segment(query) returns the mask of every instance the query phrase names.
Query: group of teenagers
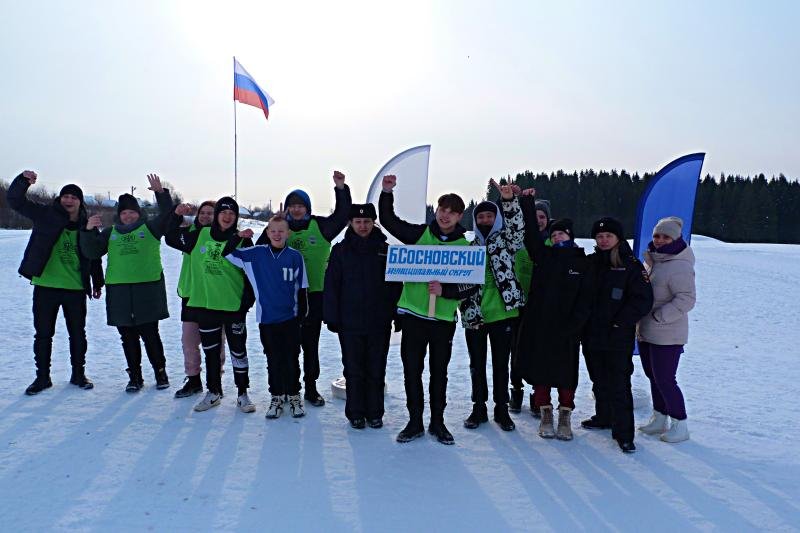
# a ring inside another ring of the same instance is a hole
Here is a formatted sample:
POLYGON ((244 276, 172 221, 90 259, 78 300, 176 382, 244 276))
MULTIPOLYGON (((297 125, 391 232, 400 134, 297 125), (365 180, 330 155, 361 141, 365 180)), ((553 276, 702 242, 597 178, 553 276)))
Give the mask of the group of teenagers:
POLYGON ((255 305, 260 338, 267 360, 270 401, 265 417, 278 419, 286 408, 293 417, 303 417, 305 404, 325 405, 316 383, 319 377, 319 339, 323 322, 339 338, 346 388, 345 415, 354 429, 383 427, 385 375, 392 326, 400 332, 408 422, 396 439, 405 443, 425 435, 423 372, 428 355, 430 420, 427 429, 443 445, 455 442, 444 421, 449 363, 459 315, 469 353, 473 408, 463 426, 473 430, 488 421, 487 355, 491 346, 493 419, 505 432, 516 429, 509 413, 522 412, 525 383, 531 385, 530 410, 539 420, 540 437, 570 441, 581 345, 593 388, 596 413, 580 425, 587 430, 608 430, 623 452, 635 452, 632 380, 635 339, 652 394, 653 415, 639 430, 669 443, 689 439, 683 395, 676 381, 678 363, 688 338, 688 313, 695 304, 694 255, 682 236, 682 220, 671 216, 657 222, 642 264, 633 254, 619 220, 603 216, 591 226, 596 249, 589 256, 575 242, 570 218, 552 220, 549 202, 536 199, 534 190, 495 184, 500 200, 479 202, 473 211, 474 236, 470 241, 461 222, 466 205, 456 193, 441 195, 431 222, 418 225, 398 218, 394 208, 395 175, 384 176, 377 212, 373 204, 353 204, 343 173, 334 172, 335 210, 328 216, 313 215, 309 194, 294 189, 255 242, 252 229, 238 229, 239 206, 230 196, 192 206, 175 203, 156 175, 147 175, 160 213, 149 219, 133 195, 120 195, 114 224, 103 229, 100 215, 88 216, 80 187, 66 184, 51 205, 28 200, 26 190, 38 180, 35 171, 25 171, 15 178, 8 190, 8 204, 34 224, 18 273, 32 283, 36 378, 24 392, 32 396, 52 386, 50 371, 52 340, 59 308, 63 311, 69 338, 72 384, 86 390, 94 386, 85 373, 87 298, 100 298, 105 285, 107 322, 119 331, 129 379, 125 391, 133 393, 143 389, 142 345, 152 367, 157 390, 170 387, 158 322, 169 317, 160 241, 184 253, 176 292, 181 299, 182 344, 186 377, 176 399, 206 393, 193 409, 203 412, 221 404, 226 343, 240 410, 250 414, 257 409, 249 397, 246 313, 255 305), (484 284, 385 282, 388 239, 385 231, 405 245, 485 246, 487 257, 484 284), (559 394, 556 412, 551 403, 552 388, 559 394), (201 350, 205 361, 205 389, 201 377, 201 350), (344 238, 331 245, 345 228, 344 238))

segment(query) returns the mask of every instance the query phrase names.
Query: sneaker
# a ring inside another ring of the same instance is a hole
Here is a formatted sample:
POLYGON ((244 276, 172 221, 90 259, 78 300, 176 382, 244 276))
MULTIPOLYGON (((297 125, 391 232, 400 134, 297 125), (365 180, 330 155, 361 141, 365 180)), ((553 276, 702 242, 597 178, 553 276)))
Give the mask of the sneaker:
POLYGON ((604 430, 611 429, 611 424, 604 422, 599 419, 595 415, 588 419, 581 421, 581 425, 584 429, 597 430, 604 430))
POLYGON ((283 409, 283 396, 272 395, 270 403, 265 416, 270 419, 276 419, 280 417, 282 413, 283 409))
POLYGON ((494 420, 500 427, 504 431, 512 431, 515 429, 515 425, 513 421, 509 415, 509 411, 508 407, 504 404, 499 404, 494 406, 494 420))
POLYGON ((325 401, 323 397, 317 391, 315 382, 306 383, 305 389, 304 398, 306 402, 315 407, 320 407, 325 405, 325 401))
POLYGON ((162 368, 155 371, 156 389, 161 390, 168 388, 170 386, 168 377, 165 368, 162 368))
POLYGON ((294 395, 290 395, 288 398, 291 414, 293 418, 299 418, 305 415, 302 402, 299 394, 294 395))
POLYGON ((92 389, 94 386, 93 382, 88 378, 85 375, 83 367, 78 368, 73 368, 70 380, 70 383, 82 389, 87 390, 92 389))
POLYGON ((468 429, 477 429, 481 423, 488 422, 488 417, 486 405, 482 401, 474 403, 472 412, 463 423, 464 427, 468 429))
POLYGON ((446 427, 443 422, 431 422, 428 429, 428 432, 436 437, 439 442, 446 445, 454 445, 454 439, 452 435, 446 427))
POLYGON ((510 400, 508 408, 509 412, 514 413, 520 413, 524 393, 523 389, 518 389, 513 387, 509 389, 510 395, 510 400))
POLYGON ((203 386, 199 375, 195 376, 187 376, 184 381, 184 385, 174 394, 175 398, 182 398, 189 397, 195 394, 203 392, 203 386))
POLYGON ((363 418, 357 418, 350 420, 350 426, 354 429, 364 429, 366 426, 366 420, 363 418))
POLYGON ((669 443, 676 443, 685 441, 689 439, 689 431, 686 419, 680 420, 670 417, 671 422, 669 430, 660 435, 660 440, 669 443))
POLYGON ((531 413, 534 418, 539 419, 540 417, 540 411, 539 409, 535 407, 534 394, 535 393, 530 393, 529 397, 530 409, 531 413))
POLYGON ((240 410, 244 413, 250 413, 255 412, 256 408, 252 401, 249 398, 247 393, 239 395, 237 400, 237 404, 240 410))
POLYGON ((639 431, 649 435, 659 435, 669 431, 669 419, 666 415, 656 411, 654 411, 647 424, 638 427, 639 431))
POLYGON ((396 441, 400 443, 406 443, 416 439, 424 435, 424 428, 421 422, 412 420, 408 422, 404 429, 400 432, 396 438, 396 441))
POLYGON ((126 386, 125 391, 129 393, 133 393, 138 392, 143 388, 143 379, 141 374, 141 370, 135 371, 129 370, 131 369, 126 369, 126 371, 129 375, 129 381, 126 386))
POLYGON ((38 377, 25 389, 25 394, 30 396, 35 395, 48 388, 52 387, 52 382, 49 376, 47 377, 38 377))
POLYGON ((383 427, 383 423, 382 418, 373 418, 375 419, 371 419, 367 420, 367 425, 371 428, 375 429, 379 429, 383 427))
POLYGON ((540 407, 540 419, 541 419, 538 432, 539 436, 546 439, 551 439, 555 437, 555 431, 553 425, 553 410, 552 405, 545 405, 540 407))
POLYGON ((617 439, 617 441, 620 448, 623 453, 633 453, 637 450, 632 440, 617 439))
POLYGON ((220 394, 208 391, 205 396, 200 402, 195 405, 194 410, 198 412, 206 411, 221 404, 221 396, 220 394))
POLYGON ((559 417, 556 432, 556 438, 565 441, 573 440, 573 434, 571 428, 571 415, 572 409, 568 407, 558 407, 559 417))

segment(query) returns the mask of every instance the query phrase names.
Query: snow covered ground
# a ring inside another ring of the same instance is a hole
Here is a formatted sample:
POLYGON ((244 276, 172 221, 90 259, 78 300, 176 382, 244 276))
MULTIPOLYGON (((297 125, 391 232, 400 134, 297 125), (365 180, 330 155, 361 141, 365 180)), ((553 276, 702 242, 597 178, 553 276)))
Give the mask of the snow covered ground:
MULTIPOLYGON (((308 407, 305 419, 265 420, 266 367, 251 313, 249 348, 255 415, 236 411, 231 368, 222 377, 227 394, 221 407, 199 414, 191 410, 198 397, 176 401, 172 396, 183 380, 178 297, 170 297, 172 317, 161 325, 172 388, 157 392, 151 372, 145 371, 146 388, 139 394, 125 394, 125 364, 116 330, 105 324, 104 302, 89 302, 87 374, 95 381, 95 390, 83 391, 69 385, 68 351, 63 322, 58 324, 52 373, 55 387, 33 398, 22 394, 33 377, 31 287, 16 272, 29 231, 0 231, 0 270, 4 342, 0 351, 0 527, 7 531, 73 530, 359 530, 482 530, 656 530, 791 531, 800 528, 800 410, 796 401, 800 376, 800 315, 797 300, 800 295, 800 246, 728 244, 696 236, 698 305, 691 315, 691 339, 680 367, 679 381, 687 398, 691 441, 673 446, 649 437, 637 436, 637 454, 623 455, 607 433, 582 431, 577 424, 591 412, 590 382, 582 366, 572 442, 546 441, 536 436, 537 422, 526 412, 515 416, 517 431, 505 434, 492 422, 472 432, 460 425, 470 408, 468 359, 462 329, 455 334, 446 418, 457 445, 444 447, 428 436, 403 446, 393 440, 406 421, 399 346, 392 346, 389 358, 386 426, 380 430, 351 430, 343 414, 343 401, 333 399, 326 385, 342 373, 337 339, 323 332, 321 387, 329 403, 322 408, 308 407)), ((163 254, 169 292, 174 295, 179 255, 165 248, 163 254)), ((637 361, 635 388, 641 394, 647 385, 637 361)), ((637 423, 649 417, 647 405, 636 410, 637 423)))

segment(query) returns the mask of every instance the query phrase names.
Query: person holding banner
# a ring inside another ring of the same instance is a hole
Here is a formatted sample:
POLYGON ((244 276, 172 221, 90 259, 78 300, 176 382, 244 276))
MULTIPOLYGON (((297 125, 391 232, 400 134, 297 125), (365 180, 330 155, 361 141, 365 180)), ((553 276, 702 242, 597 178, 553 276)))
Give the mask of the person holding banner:
MULTIPOLYGON (((577 246, 573 238, 573 227, 571 219, 558 219, 549 225, 551 246, 547 246, 539 232, 526 232, 525 244, 535 263, 528 302, 522 317, 519 331, 517 364, 525 380, 534 386, 534 406, 540 413, 539 436, 545 439, 572 440, 571 417, 578 380, 580 334, 591 312, 592 297, 590 267, 583 249, 577 246), (552 387, 557 388, 559 401, 557 429, 554 429, 554 416, 550 396, 552 387)), ((522 204, 527 224, 533 217, 527 201, 522 204)))
MULTIPOLYGON (((318 392, 316 384, 320 372, 319 359, 319 342, 322 320, 323 294, 324 277, 331 249, 331 242, 348 224, 348 215, 352 202, 349 188, 345 183, 345 174, 334 170, 333 177, 336 198, 334 212, 328 217, 312 215, 311 199, 305 191, 298 189, 288 193, 284 203, 285 215, 289 225, 290 232, 288 246, 297 250, 302 254, 307 270, 309 284, 308 291, 308 316, 301 321, 301 337, 303 356, 304 399, 312 406, 319 407, 325 405, 325 400, 318 392)), ((266 228, 257 241, 257 245, 270 243, 266 228)))
MULTIPOLYGON (((429 352, 430 381, 429 386, 431 417, 428 430, 441 444, 454 445, 454 438, 444 424, 444 412, 446 404, 447 370, 451 355, 452 341, 456 326, 456 313, 459 302, 477 291, 477 286, 470 284, 443 284, 437 281, 427 282, 405 282, 398 305, 403 331, 401 347, 409 422, 396 438, 398 442, 405 443, 420 437, 424 434, 423 416, 424 398, 422 379, 425 356, 429 352), (436 303, 431 310, 431 299, 436 303)), ((385 229, 404 244, 469 246, 464 229, 460 224, 465 208, 463 200, 454 193, 442 195, 438 200, 434 219, 428 224, 413 224, 399 218, 395 213, 393 191, 397 182, 396 175, 386 175, 382 181, 382 191, 379 201, 379 218, 385 229)))
POLYGON ((631 384, 635 330, 637 322, 649 313, 653 305, 653 292, 649 278, 642 264, 634 255, 624 236, 622 224, 614 218, 605 217, 596 221, 592 226, 591 235, 596 241, 595 252, 588 256, 593 270, 593 308, 582 338, 583 350, 595 397, 595 415, 580 423, 584 429, 611 429, 612 435, 624 453, 635 452, 633 404, 631 384))
POLYGON ((465 428, 474 429, 488 421, 487 407, 488 389, 486 374, 487 352, 487 337, 491 344, 494 412, 494 421, 505 431, 512 431, 516 427, 509 415, 508 402, 509 361, 517 327, 519 309, 525 304, 524 293, 514 271, 514 255, 523 247, 525 227, 519 201, 515 196, 511 185, 499 185, 493 180, 490 181, 500 192, 502 211, 494 202, 486 201, 479 203, 473 211, 475 234, 472 246, 485 246, 488 256, 485 271, 485 284, 459 304, 470 361, 473 409, 464 423, 465 428))
POLYGON ((323 318, 329 330, 338 334, 346 383, 346 396, 345 415, 354 429, 362 429, 367 425, 376 429, 383 426, 385 376, 392 321, 403 284, 384 281, 388 247, 386 235, 374 224, 377 217, 375 207, 369 204, 352 204, 349 215, 350 224, 342 241, 333 246, 325 276, 323 318))
POLYGON ((108 325, 117 327, 128 367, 129 381, 125 388, 126 392, 138 392, 143 387, 141 338, 155 375, 156 389, 165 389, 169 387, 164 350, 158 327, 158 322, 169 317, 160 250, 165 218, 171 213, 173 205, 169 191, 163 188, 159 177, 152 173, 148 178, 151 189, 155 194, 160 214, 156 220, 150 220, 143 214, 136 198, 128 193, 119 196, 117 211, 117 223, 99 232, 102 221, 100 215, 89 216, 85 230, 81 232, 80 246, 83 254, 97 260, 107 253, 106 282, 106 308, 108 325))
POLYGON ((676 381, 677 366, 684 346, 688 341, 689 322, 687 313, 694 307, 696 300, 695 275, 694 269, 695 257, 692 250, 682 237, 683 221, 677 217, 668 217, 659 220, 654 229, 652 239, 645 253, 645 266, 649 272, 655 299, 653 310, 639 321, 637 331, 642 366, 650 382, 653 405, 653 414, 648 424, 638 428, 645 434, 658 435, 662 441, 673 443, 689 440, 686 410, 682 392, 676 381))

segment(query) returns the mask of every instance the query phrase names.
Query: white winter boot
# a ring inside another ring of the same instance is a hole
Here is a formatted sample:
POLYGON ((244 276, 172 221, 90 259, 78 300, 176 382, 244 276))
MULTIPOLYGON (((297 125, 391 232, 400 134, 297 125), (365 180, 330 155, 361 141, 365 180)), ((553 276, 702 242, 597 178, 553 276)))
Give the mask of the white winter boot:
POLYGON ((553 409, 552 405, 540 406, 540 413, 541 419, 538 433, 540 437, 547 439, 551 439, 555 437, 555 432, 553 424, 553 409))
POLYGON ((568 441, 573 439, 573 434, 571 430, 571 415, 572 409, 568 407, 558 407, 559 416, 556 433, 556 439, 561 440, 568 441))
POLYGON ((689 433, 686 419, 682 420, 678 420, 670 417, 671 422, 671 426, 669 430, 662 434, 661 433, 660 439, 665 442, 674 443, 685 441, 689 439, 689 433))
POLYGON ((655 410, 647 424, 637 427, 640 431, 648 435, 656 435, 664 433, 669 430, 669 421, 667 415, 661 413, 655 410))

